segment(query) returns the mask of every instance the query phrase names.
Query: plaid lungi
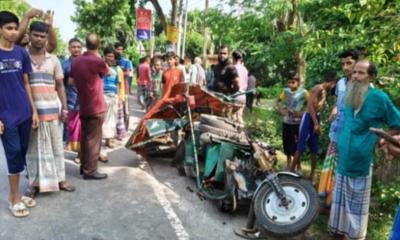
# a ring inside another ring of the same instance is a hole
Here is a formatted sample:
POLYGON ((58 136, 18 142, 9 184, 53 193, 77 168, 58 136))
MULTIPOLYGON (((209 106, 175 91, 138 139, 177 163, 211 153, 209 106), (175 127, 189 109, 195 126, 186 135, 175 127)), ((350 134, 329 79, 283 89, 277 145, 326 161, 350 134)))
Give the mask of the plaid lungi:
POLYGON ((325 202, 324 205, 327 209, 331 206, 332 200, 332 196, 334 185, 334 177, 336 168, 337 152, 336 146, 336 142, 332 141, 331 141, 328 147, 327 153, 324 162, 322 170, 318 189, 318 193, 320 197, 324 199, 325 202))
POLYGON ((328 230, 332 233, 346 235, 350 239, 365 239, 367 231, 370 200, 372 176, 372 168, 371 166, 369 175, 365 177, 359 177, 353 178, 341 175, 342 174, 337 173, 334 187, 333 198, 328 226, 328 230))
POLYGON ((125 115, 124 110, 124 102, 120 101, 119 100, 118 105, 117 119, 116 130, 116 135, 117 139, 122 140, 125 136, 127 132, 127 128, 126 128, 124 119, 125 115))
POLYGON ((116 135, 117 116, 118 106, 118 98, 116 95, 112 94, 110 95, 105 95, 106 111, 105 117, 102 129, 103 135, 102 137, 106 139, 114 138, 116 135))
POLYGON ((60 123, 57 119, 52 121, 40 121, 38 129, 32 129, 30 139, 27 155, 27 169, 30 186, 39 186, 40 192, 59 191, 59 183, 65 180, 65 173, 64 152, 62 138, 62 131, 60 127, 60 123))

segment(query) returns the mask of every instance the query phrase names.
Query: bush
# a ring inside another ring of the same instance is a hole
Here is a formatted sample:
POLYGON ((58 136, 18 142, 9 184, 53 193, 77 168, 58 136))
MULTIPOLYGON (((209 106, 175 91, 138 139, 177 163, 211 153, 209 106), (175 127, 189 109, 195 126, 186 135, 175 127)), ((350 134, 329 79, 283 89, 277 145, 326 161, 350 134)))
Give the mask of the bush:
POLYGON ((272 99, 277 99, 281 93, 283 89, 283 87, 279 85, 281 84, 276 84, 276 85, 268 87, 257 87, 257 92, 261 94, 261 98, 272 99))

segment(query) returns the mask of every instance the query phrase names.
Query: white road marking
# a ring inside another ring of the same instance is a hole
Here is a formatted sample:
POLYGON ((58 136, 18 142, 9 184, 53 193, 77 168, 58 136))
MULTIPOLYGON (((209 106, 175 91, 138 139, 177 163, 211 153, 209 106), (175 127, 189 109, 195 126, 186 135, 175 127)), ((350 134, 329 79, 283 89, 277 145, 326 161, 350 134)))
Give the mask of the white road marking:
POLYGON ((151 185, 158 200, 163 209, 166 214, 168 219, 176 234, 178 238, 178 240, 186 240, 190 239, 189 235, 186 231, 181 221, 173 209, 170 203, 165 194, 165 187, 163 187, 157 182, 153 179, 150 180, 153 182, 151 185))

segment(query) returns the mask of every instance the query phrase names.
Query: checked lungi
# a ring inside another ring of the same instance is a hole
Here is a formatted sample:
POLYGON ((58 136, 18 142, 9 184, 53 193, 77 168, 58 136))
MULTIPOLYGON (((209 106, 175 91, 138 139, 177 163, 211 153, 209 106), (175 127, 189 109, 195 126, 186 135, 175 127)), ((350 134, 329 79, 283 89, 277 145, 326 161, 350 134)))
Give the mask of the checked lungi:
POLYGON ((328 148, 321 173, 321 175, 318 189, 318 193, 320 197, 324 200, 324 206, 325 208, 329 208, 331 206, 332 202, 332 195, 334 187, 334 179, 336 167, 337 153, 336 142, 332 141, 331 141, 328 147, 328 148))
POLYGON ((367 231, 369 210, 372 178, 372 168, 371 166, 369 175, 365 177, 359 177, 353 178, 341 175, 342 174, 337 173, 335 181, 335 185, 333 194, 333 198, 328 227, 329 231, 335 234, 347 235, 348 239, 365 239, 367 231))
POLYGON ((118 96, 114 94, 109 94, 111 95, 105 95, 106 111, 104 122, 102 128, 103 134, 103 138, 108 139, 114 138, 116 135, 117 118, 118 108, 118 96))

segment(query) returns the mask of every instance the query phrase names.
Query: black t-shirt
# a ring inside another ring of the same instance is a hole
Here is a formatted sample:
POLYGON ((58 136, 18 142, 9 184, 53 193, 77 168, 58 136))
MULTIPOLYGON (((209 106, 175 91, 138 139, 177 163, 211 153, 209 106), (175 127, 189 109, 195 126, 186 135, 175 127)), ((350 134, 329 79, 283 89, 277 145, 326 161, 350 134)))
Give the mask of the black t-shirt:
POLYGON ((226 95, 230 95, 235 93, 238 91, 238 87, 234 84, 235 79, 238 77, 238 73, 236 69, 233 64, 227 64, 219 63, 217 64, 212 67, 214 75, 213 90, 217 92, 220 92, 226 95))

